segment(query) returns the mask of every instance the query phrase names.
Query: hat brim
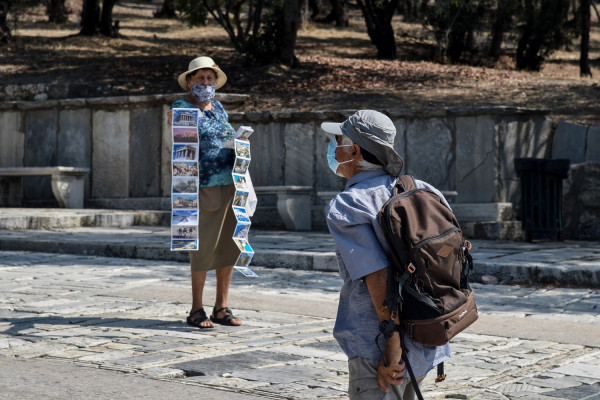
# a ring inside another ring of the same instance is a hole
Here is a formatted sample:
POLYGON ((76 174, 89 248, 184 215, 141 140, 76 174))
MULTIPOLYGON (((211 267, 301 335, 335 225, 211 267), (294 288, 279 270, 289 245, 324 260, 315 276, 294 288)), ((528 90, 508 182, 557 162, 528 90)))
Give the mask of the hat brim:
POLYGON ((323 122, 321 125, 321 129, 328 133, 336 135, 343 135, 342 128, 342 123, 330 122, 323 122))
POLYGON ((227 76, 222 70, 209 67, 198 67, 200 68, 193 69, 185 72, 179 75, 178 80, 178 84, 179 82, 181 88, 189 92, 189 88, 187 86, 187 82, 186 78, 188 74, 192 73, 201 69, 210 69, 214 71, 217 77, 217 81, 215 85, 216 90, 220 89, 225 84, 227 80, 227 76))

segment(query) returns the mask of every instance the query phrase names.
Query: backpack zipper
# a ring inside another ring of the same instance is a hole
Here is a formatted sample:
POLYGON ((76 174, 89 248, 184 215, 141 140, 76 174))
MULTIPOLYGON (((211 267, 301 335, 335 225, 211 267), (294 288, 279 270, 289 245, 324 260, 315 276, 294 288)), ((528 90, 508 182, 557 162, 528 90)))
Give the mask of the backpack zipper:
POLYGON ((424 245, 432 241, 440 239, 453 233, 453 232, 460 231, 460 229, 456 227, 453 227, 447 231, 442 234, 435 237, 424 240, 415 245, 413 249, 412 248, 411 256, 413 262, 415 259, 416 252, 424 245))

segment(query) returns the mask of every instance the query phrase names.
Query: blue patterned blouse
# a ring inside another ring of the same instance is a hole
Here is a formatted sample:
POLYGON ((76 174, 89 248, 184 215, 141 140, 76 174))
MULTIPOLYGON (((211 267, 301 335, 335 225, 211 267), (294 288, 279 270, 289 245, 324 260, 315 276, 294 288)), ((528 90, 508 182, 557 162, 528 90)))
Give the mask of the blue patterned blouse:
MULTIPOLYGON (((228 121, 228 115, 219 101, 215 100, 211 100, 212 110, 201 110, 198 124, 199 146, 199 188, 229 185, 233 185, 232 170, 235 159, 235 154, 233 149, 223 149, 222 147, 225 142, 233 138, 235 131, 228 121)), ((176 108, 198 108, 183 98, 176 101, 171 105, 171 109, 176 108)))

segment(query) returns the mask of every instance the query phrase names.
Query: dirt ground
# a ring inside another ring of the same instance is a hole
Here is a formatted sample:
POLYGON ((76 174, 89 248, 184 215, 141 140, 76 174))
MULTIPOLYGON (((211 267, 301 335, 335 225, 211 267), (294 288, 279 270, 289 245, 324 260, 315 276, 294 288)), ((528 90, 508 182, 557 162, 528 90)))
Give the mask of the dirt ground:
POLYGON ((14 27, 15 42, 0 46, 0 85, 17 84, 69 82, 93 88, 93 96, 104 96, 176 93, 181 91, 176 82, 177 75, 185 70, 190 60, 199 55, 210 55, 230 77, 222 92, 251 94, 252 99, 243 109, 249 111, 280 110, 356 109, 364 108, 387 109, 439 109, 444 107, 500 105, 550 109, 552 119, 595 125, 600 124, 600 23, 592 22, 591 61, 593 78, 579 78, 578 41, 574 41, 570 49, 561 50, 552 55, 539 73, 514 71, 514 62, 507 58, 501 61, 502 67, 495 68, 431 63, 433 42, 430 34, 421 25, 403 23, 400 15, 394 19, 400 58, 397 62, 375 60, 375 49, 368 38, 362 17, 358 10, 351 10, 349 28, 340 29, 322 24, 311 23, 300 29, 296 52, 301 65, 296 69, 280 66, 254 67, 245 65, 233 49, 224 30, 213 21, 202 27, 190 27, 180 20, 152 18, 154 11, 160 7, 161 1, 121 1, 114 8, 114 19, 119 21, 121 38, 78 37, 81 2, 66 0, 72 11, 69 22, 61 26, 48 23, 43 8, 31 9, 14 27))

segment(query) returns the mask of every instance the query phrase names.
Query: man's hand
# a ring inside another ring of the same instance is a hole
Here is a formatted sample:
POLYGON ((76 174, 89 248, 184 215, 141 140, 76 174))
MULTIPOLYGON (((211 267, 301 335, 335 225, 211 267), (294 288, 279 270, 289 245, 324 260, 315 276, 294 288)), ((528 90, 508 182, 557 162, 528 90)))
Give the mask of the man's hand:
POLYGON ((379 386, 387 393, 391 390, 387 384, 398 385, 403 383, 403 377, 405 373, 405 368, 404 363, 401 359, 402 353, 400 338, 398 333, 394 333, 390 338, 386 340, 386 346, 382 357, 378 365, 377 378, 379 386))

